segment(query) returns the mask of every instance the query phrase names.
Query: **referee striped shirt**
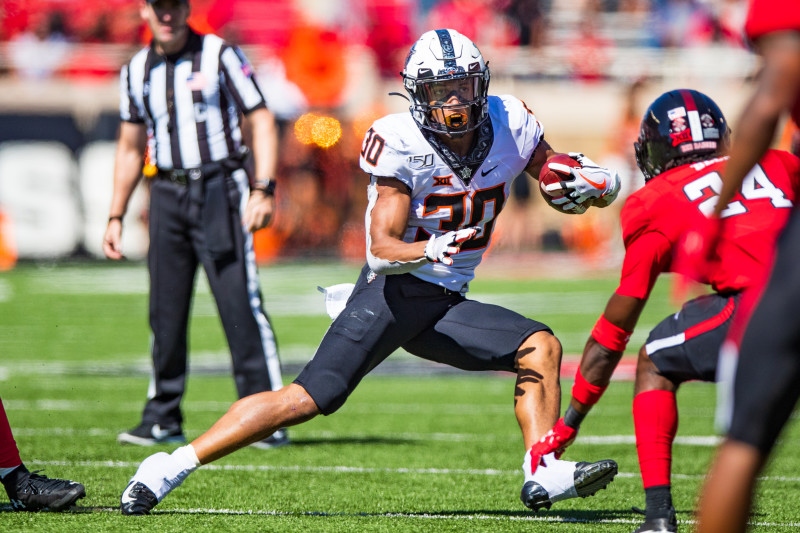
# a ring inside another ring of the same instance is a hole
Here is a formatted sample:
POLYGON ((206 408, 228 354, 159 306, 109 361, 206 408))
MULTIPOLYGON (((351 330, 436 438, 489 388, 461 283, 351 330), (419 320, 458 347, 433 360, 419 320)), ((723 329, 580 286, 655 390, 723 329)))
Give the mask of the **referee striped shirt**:
POLYGON ((120 116, 123 121, 147 124, 150 153, 155 155, 156 166, 162 170, 195 168, 203 164, 239 155, 243 143, 240 119, 241 115, 266 106, 264 97, 254 77, 253 69, 240 49, 225 42, 216 35, 201 35, 190 29, 187 42, 182 51, 172 55, 159 55, 152 46, 142 49, 120 71, 120 116))

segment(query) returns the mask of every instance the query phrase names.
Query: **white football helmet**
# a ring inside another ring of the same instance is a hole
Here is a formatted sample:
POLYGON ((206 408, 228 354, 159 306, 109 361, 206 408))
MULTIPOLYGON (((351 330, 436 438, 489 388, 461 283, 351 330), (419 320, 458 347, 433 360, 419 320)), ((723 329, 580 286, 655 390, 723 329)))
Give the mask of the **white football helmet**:
POLYGON ((487 101, 490 71, 480 51, 470 39, 452 29, 440 29, 425 32, 409 51, 402 74, 405 88, 410 96, 412 104, 410 111, 421 128, 458 137, 477 128, 488 118, 488 105, 487 101))

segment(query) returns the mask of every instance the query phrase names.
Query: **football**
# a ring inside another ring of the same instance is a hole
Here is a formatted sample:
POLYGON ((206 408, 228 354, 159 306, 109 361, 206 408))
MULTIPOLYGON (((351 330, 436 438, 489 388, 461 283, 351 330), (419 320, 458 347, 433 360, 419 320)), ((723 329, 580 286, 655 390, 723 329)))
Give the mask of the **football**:
MULTIPOLYGON (((565 154, 557 154, 549 159, 542 167, 539 177, 539 189, 542 196, 548 204, 555 209, 561 211, 559 207, 553 204, 552 200, 563 196, 563 191, 558 190, 549 192, 545 190, 545 186, 555 183, 561 183, 566 180, 567 182, 571 179, 569 175, 551 170, 548 166, 552 163, 558 163, 572 167, 581 168, 581 163, 565 154)), ((585 209, 577 211, 583 212, 585 209)))

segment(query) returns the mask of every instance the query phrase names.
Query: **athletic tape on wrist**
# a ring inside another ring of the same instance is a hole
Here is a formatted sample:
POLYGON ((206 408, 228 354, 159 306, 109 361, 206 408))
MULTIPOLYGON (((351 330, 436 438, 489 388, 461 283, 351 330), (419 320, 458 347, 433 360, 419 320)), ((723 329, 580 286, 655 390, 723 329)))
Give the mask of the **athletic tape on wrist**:
POLYGON ((607 387, 608 386, 596 386, 589 383, 582 375, 579 368, 578 368, 572 390, 572 397, 579 402, 587 406, 591 406, 597 403, 607 387))
POLYGON ((601 315, 594 327, 591 334, 595 340, 608 349, 618 351, 624 351, 630 339, 632 332, 625 331, 607 320, 604 315, 601 315))

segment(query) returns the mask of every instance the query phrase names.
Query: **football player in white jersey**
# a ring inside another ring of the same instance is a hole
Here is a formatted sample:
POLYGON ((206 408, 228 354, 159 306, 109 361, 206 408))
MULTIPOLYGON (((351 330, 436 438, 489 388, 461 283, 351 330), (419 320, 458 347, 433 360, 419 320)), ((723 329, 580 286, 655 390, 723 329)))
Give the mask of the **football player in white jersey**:
MULTIPOLYGON (((511 181, 524 171, 538 178, 541 167, 556 153, 544 139, 542 125, 521 101, 511 96, 488 96, 489 69, 476 45, 456 31, 443 29, 424 33, 410 50, 402 77, 411 102, 410 113, 393 114, 377 120, 366 134, 361 153, 361 168, 371 176, 366 216, 367 262, 345 306, 326 333, 315 354, 293 383, 279 390, 257 394, 238 400, 210 430, 172 454, 158 453, 144 460, 121 496, 122 514, 146 514, 198 467, 266 437, 278 429, 335 412, 367 373, 400 347, 415 355, 466 370, 501 370, 515 373, 514 404, 525 447, 521 501, 531 509, 549 508, 555 501, 592 495, 612 481, 618 468, 612 460, 575 463, 538 453, 536 444, 559 418, 561 345, 548 326, 504 308, 466 299, 468 285, 489 244, 495 220, 509 195, 511 181)), ((576 171, 564 165, 563 196, 556 204, 564 212, 579 213, 591 206, 607 206, 619 193, 618 173, 599 167, 579 153, 573 155, 584 166, 576 171)))

